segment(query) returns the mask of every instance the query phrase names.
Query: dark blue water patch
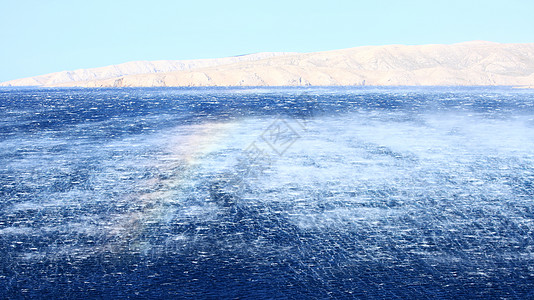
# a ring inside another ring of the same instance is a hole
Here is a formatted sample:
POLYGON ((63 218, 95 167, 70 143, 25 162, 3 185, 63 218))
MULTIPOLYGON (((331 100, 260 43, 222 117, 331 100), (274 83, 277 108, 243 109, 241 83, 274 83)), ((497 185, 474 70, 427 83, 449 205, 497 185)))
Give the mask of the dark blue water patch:
MULTIPOLYGON (((31 265, 20 264, 12 265, 4 261, 2 265, 3 274, 8 277, 6 297, 57 297, 61 298, 82 297, 130 297, 157 298, 166 297, 189 298, 236 298, 247 297, 294 299, 305 297, 313 299, 336 298, 413 298, 422 297, 445 298, 457 297, 461 298, 514 297, 532 295, 530 283, 521 274, 528 273, 528 267, 511 261, 490 264, 499 271, 489 277, 477 273, 478 269, 488 267, 476 262, 467 262, 460 264, 434 266, 405 252, 396 250, 394 245, 386 246, 384 250, 395 254, 400 263, 392 265, 386 260, 357 261, 339 266, 335 254, 340 252, 357 253, 362 250, 355 245, 341 243, 331 249, 330 253, 317 252, 322 248, 307 250, 323 256, 302 260, 301 253, 288 250, 282 259, 278 253, 267 254, 258 262, 259 258, 246 253, 236 254, 235 250, 224 249, 214 241, 211 245, 185 250, 177 254, 160 254, 156 257, 119 256, 115 253, 104 253, 83 259, 77 258, 67 258, 61 263, 44 259, 31 265), (14 273, 13 270, 39 270, 37 274, 14 273)), ((301 241, 308 245, 314 237, 302 236, 301 241)), ((365 239, 360 236, 354 236, 347 241, 365 239)))
POLYGON ((387 110, 413 112, 429 110, 441 111, 462 110, 495 115, 505 115, 511 111, 528 114, 534 112, 534 104, 528 92, 503 95, 499 89, 458 91, 424 89, 416 92, 393 89, 340 89, 331 94, 326 93, 320 94, 311 89, 270 89, 261 95, 250 93, 234 93, 241 90, 193 89, 158 89, 124 88, 122 89, 42 89, 0 90, 0 138, 5 138, 14 134, 28 134, 51 130, 52 131, 62 130, 80 124, 101 124, 101 132, 93 138, 114 138, 130 134, 141 134, 190 122, 198 122, 270 115, 286 115, 305 118, 314 115, 335 115, 357 110, 387 110), (161 120, 162 115, 169 117, 164 124, 161 120), (159 117, 155 121, 150 117, 159 117))

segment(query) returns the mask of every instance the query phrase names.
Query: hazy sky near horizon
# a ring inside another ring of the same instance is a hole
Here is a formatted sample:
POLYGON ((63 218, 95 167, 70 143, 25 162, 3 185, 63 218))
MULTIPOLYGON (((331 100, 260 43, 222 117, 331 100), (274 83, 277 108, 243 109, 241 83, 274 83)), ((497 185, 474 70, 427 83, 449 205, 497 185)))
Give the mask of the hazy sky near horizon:
POLYGON ((507 43, 534 43, 534 0, 453 0, 357 1, 353 0, 307 1, 235 1, 231 0, 221 1, 112 1, 108 0, 76 1, 0 0, 0 82, 8 80, 60 71, 103 66, 137 60, 174 60, 221 57, 267 51, 285 51, 310 52, 368 45, 452 43, 474 40, 485 40, 507 43))

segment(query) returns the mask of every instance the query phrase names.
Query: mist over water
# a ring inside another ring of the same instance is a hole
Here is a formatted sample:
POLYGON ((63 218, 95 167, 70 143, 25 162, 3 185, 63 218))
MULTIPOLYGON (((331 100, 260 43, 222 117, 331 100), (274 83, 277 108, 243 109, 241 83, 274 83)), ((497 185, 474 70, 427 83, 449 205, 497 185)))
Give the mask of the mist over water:
POLYGON ((375 88, 135 88, 113 89, 0 89, 0 283, 1 297, 72 297, 289 298, 500 298, 534 298, 534 91, 505 88, 375 88))

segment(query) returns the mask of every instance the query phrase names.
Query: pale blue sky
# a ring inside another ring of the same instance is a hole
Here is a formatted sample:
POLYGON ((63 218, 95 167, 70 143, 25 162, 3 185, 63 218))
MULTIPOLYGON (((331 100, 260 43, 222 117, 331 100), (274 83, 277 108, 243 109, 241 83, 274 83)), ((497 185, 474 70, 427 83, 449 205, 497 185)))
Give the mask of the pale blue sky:
POLYGON ((287 51, 308 52, 346 48, 365 45, 447 43, 475 40, 486 40, 498 42, 534 42, 534 1, 530 0, 471 0, 341 1, 332 0, 326 1, 234 1, 230 0, 218 1, 115 1, 109 0, 77 1, 62 1, 0 0, 0 81, 59 71, 102 66, 136 60, 150 60, 212 58, 266 51, 287 51))

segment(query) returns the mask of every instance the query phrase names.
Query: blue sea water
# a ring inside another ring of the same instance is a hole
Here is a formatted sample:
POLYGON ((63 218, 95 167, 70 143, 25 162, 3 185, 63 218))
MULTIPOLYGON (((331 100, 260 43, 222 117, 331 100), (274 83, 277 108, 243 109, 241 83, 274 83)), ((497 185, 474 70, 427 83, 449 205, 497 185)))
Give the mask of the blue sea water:
POLYGON ((459 299, 534 299, 534 91, 509 88, 453 87, 342 88, 305 88, 222 88, 0 89, 0 298, 59 298, 324 299, 459 299))

